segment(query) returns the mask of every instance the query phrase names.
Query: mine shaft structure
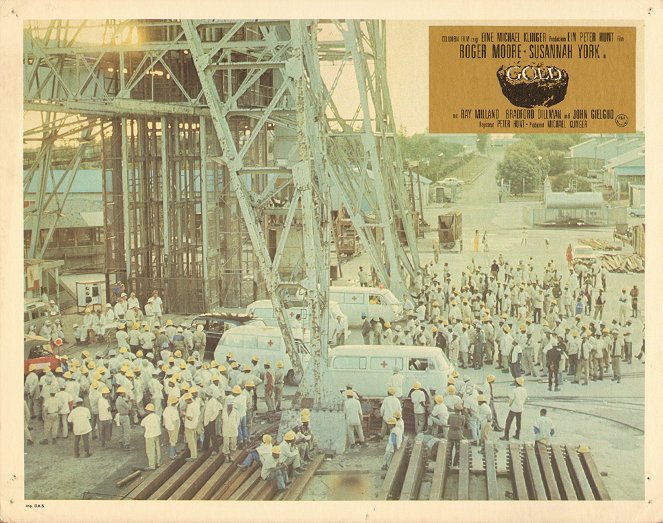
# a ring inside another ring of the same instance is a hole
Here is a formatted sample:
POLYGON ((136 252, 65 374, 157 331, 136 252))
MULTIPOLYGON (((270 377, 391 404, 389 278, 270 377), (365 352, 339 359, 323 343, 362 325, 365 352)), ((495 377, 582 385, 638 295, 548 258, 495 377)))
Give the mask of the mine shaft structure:
POLYGON ((316 409, 337 404, 338 392, 325 376, 329 334, 328 293, 331 255, 335 247, 331 209, 343 206, 380 281, 400 296, 419 266, 415 231, 406 189, 387 82, 385 22, 350 20, 58 20, 27 23, 24 33, 24 111, 40 118, 40 123, 25 130, 24 139, 39 143, 37 154, 24 173, 24 187, 37 183, 39 197, 24 211, 34 217, 28 248, 30 258, 42 258, 53 231, 40 230, 40 216, 61 213, 82 159, 92 144, 102 168, 106 282, 120 280, 145 299, 153 289, 159 289, 170 312, 194 313, 220 306, 240 307, 265 294, 271 299, 291 360, 303 374, 298 353, 303 350, 289 328, 284 304, 294 296, 308 304, 311 312, 310 373, 302 385, 302 401, 308 398, 316 409), (73 159, 57 177, 51 160, 54 146, 65 138, 78 144, 73 159))

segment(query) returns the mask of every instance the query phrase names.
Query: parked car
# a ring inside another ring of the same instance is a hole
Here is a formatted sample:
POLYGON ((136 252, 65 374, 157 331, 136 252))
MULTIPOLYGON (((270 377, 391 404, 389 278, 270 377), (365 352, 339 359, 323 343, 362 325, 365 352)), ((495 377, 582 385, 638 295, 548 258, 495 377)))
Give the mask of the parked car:
POLYGON ((628 214, 633 217, 645 217, 645 207, 646 206, 643 205, 636 207, 629 207, 627 210, 628 214))
POLYGON ((194 330, 199 325, 203 325, 203 330, 206 335, 206 344, 205 353, 213 353, 219 341, 225 332, 231 328, 247 324, 264 325, 263 321, 250 314, 238 313, 207 313, 196 316, 191 323, 194 330))
POLYGON ((573 265, 580 263, 585 265, 590 266, 596 263, 598 259, 597 258, 592 247, 584 245, 577 245, 573 247, 573 265))
POLYGON ((442 185, 449 186, 453 186, 464 185, 464 181, 454 177, 446 177, 441 183, 442 185))
POLYGON ((37 374, 43 374, 49 368, 54 371, 60 364, 60 356, 56 354, 56 351, 48 339, 38 336, 29 335, 24 337, 24 377, 30 372, 30 366, 33 366, 37 374))

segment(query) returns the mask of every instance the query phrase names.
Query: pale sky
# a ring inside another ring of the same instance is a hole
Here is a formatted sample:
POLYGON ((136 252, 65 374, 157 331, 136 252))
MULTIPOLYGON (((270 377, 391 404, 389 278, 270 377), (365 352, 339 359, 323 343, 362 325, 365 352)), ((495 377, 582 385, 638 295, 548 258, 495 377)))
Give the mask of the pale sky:
POLYGON ((438 24, 430 21, 387 21, 387 65, 389 88, 391 96, 395 120, 397 127, 405 126, 408 134, 421 133, 428 128, 428 26, 438 24))

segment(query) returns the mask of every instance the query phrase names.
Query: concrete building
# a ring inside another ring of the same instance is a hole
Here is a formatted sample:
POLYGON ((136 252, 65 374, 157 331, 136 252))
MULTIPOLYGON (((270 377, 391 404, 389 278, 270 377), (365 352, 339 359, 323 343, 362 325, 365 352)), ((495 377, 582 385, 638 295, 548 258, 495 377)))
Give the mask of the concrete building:
POLYGON ((632 135, 614 134, 607 134, 591 136, 585 141, 570 147, 568 155, 572 168, 575 169, 582 167, 586 167, 591 170, 599 169, 605 165, 608 161, 620 155, 644 145, 644 136, 641 132, 632 135))

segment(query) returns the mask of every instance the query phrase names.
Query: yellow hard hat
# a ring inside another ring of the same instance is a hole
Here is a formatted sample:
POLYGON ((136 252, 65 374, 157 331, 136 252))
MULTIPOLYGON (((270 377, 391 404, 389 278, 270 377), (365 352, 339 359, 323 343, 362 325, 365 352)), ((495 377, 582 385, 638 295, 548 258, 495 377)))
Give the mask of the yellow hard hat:
POLYGON ((391 323, 387 321, 387 322, 384 323, 384 327, 386 328, 390 328, 391 327, 391 323))
POLYGON ((351 389, 347 389, 349 390, 346 390, 346 395, 347 397, 351 397, 355 395, 354 394, 352 390, 351 389))
POLYGON ((144 355, 142 350, 138 350, 136 353, 136 357, 140 358, 144 357, 142 356, 144 355))
POLYGON ((102 366, 97 369, 97 371, 102 374, 104 374, 105 373, 107 369, 104 367, 102 366))
POLYGON ((486 379, 488 383, 493 383, 495 381, 496 377, 494 375, 490 374, 486 377, 486 379))
POLYGON ((175 396, 169 396, 168 399, 168 404, 173 405, 178 403, 179 401, 179 399, 175 396))
POLYGON ((126 393, 126 389, 122 386, 120 386, 119 388, 118 386, 117 393, 126 393))
POLYGON ((226 354, 226 358, 233 358, 234 356, 232 352, 229 352, 226 354))
POLYGON ((236 369, 240 366, 239 365, 237 362, 233 361, 230 366, 231 366, 232 369, 236 369))
POLYGON ((83 374, 88 374, 88 368, 84 366, 82 367, 80 372, 83 374))
POLYGON ((306 423, 310 422, 310 416, 308 415, 304 416, 303 414, 301 417, 301 421, 302 423, 306 423))
POLYGON ((437 327, 433 326, 431 329, 432 332, 434 333, 438 331, 437 327))
POLYGON ((388 425, 395 425, 397 422, 396 418, 394 417, 390 417, 387 422, 388 425))
POLYGON ((262 438, 262 442, 266 444, 272 443, 272 439, 271 435, 267 434, 264 434, 262 438))
POLYGON ((219 366, 218 362, 216 360, 212 360, 210 363, 211 368, 215 368, 219 366))
POLYGON ((145 406, 145 410, 150 412, 154 412, 155 411, 155 407, 154 404, 150 403, 149 403, 145 406))
POLYGON ((402 414, 401 411, 395 411, 394 414, 394 416, 397 420, 401 418, 402 414))
POLYGON ((434 398, 436 404, 441 404, 443 401, 443 397, 440 395, 436 395, 434 398))
POLYGON ((447 381, 447 384, 450 385, 455 385, 456 379, 452 377, 449 377, 447 381))
POLYGON ((190 393, 186 392, 188 393, 184 394, 183 398, 185 401, 188 400, 192 400, 193 398, 193 397, 190 393))
POLYGON ((195 394, 198 393, 198 389, 195 385, 190 387, 189 391, 191 394, 195 394))
POLYGON ((517 384, 522 385, 523 385, 525 380, 524 379, 522 376, 520 376, 515 379, 515 380, 517 384))
POLYGON ((242 368, 242 372, 250 372, 251 368, 249 365, 244 365, 242 368))
POLYGON ((62 372, 62 368, 58 366, 55 370, 55 372, 60 372, 60 373, 62 372))
POLYGON ((127 370, 127 371, 125 375, 127 378, 131 378, 134 377, 134 373, 130 370, 127 370))
POLYGON ((139 329, 140 325, 139 323, 133 323, 132 326, 133 329, 139 329))
POLYGON ((294 432, 295 431, 289 430, 291 431, 286 432, 284 436, 284 440, 286 441, 290 441, 294 440, 296 436, 294 432))
POLYGON ((448 395, 449 394, 455 394, 456 392, 456 387, 453 385, 449 385, 447 388, 448 395))
POLYGON ((241 389, 239 385, 235 385, 232 389, 232 393, 235 394, 239 394, 241 393, 241 389))
POLYGON ((161 369, 163 372, 167 372, 169 370, 169 366, 167 364, 163 364, 161 367, 161 369))
POLYGON ((180 380, 181 378, 181 376, 179 372, 174 372, 172 376, 177 380, 180 380))
POLYGON ((486 400, 485 395, 481 394, 480 393, 477 397, 477 401, 480 402, 485 402, 486 400))
POLYGON ((396 388, 394 387, 388 387, 387 391, 389 395, 394 395, 396 392, 396 388))
POLYGON ((174 363, 175 359, 173 356, 170 356, 168 359, 168 363, 174 363))
POLYGON ((254 362, 258 362, 259 360, 258 356, 254 355, 253 357, 252 355, 251 361, 254 362))
POLYGON ((91 387, 94 389, 97 389, 99 385, 99 382, 96 380, 95 380, 91 383, 91 387))
POLYGON ((271 366, 271 364, 269 360, 264 360, 263 363, 264 366, 271 366))
POLYGON ((179 368, 184 370, 185 368, 186 370, 186 363, 183 361, 181 361, 179 365, 179 368))
POLYGON ((91 369, 95 368, 95 364, 94 361, 90 361, 87 363, 87 367, 90 369, 91 369))
POLYGON ((220 373, 221 372, 225 372, 227 371, 227 367, 226 369, 225 365, 219 365, 218 369, 220 373))
POLYGON ((283 368, 284 366, 283 362, 280 360, 276 362, 276 367, 279 368, 283 368))
POLYGON ((187 360, 188 363, 195 363, 195 358, 193 356, 189 356, 187 360))
POLYGON ((63 377, 66 379, 70 379, 72 375, 71 376, 71 372, 67 371, 63 374, 63 377))
POLYGON ((165 325, 167 326, 169 326, 173 325, 173 321, 171 319, 167 319, 165 325))
POLYGON ((134 367, 133 372, 135 373, 133 374, 138 374, 143 370, 139 367, 134 367))
POLYGON ((128 352, 128 349, 125 347, 121 347, 119 350, 119 352, 123 354, 128 352))
POLYGON ((459 373, 458 372, 454 370, 452 374, 453 379, 454 378, 458 378, 459 377, 459 373))
POLYGON ((90 354, 90 352, 86 350, 83 350, 81 354, 83 358, 89 358, 90 354))
POLYGON ((185 382, 183 382, 180 388, 184 391, 188 391, 189 389, 189 385, 185 382))
POLYGON ((413 389, 415 390, 419 390, 421 387, 421 386, 420 382, 416 381, 415 381, 413 385, 413 389))
POLYGON ((247 380, 246 384, 245 382, 245 387, 255 387, 255 384, 253 380, 247 380))
POLYGON ((177 383, 177 379, 173 376, 171 376, 171 377, 168 381, 173 384, 176 384, 177 383))
POLYGON ((281 451, 280 446, 277 445, 272 447, 272 454, 280 455, 281 453, 281 451))
POLYGON ((149 332, 150 330, 150 329, 149 325, 145 325, 144 330, 145 332, 149 332))
POLYGON ((102 390, 101 393, 104 394, 110 393, 110 392, 109 388, 105 386, 102 390))
POLYGON ((174 352, 174 356, 178 358, 182 356, 181 349, 180 351, 179 349, 174 352))
POLYGON ((307 408, 303 408, 301 411, 301 415, 304 416, 309 416, 310 414, 310 410, 307 408))

